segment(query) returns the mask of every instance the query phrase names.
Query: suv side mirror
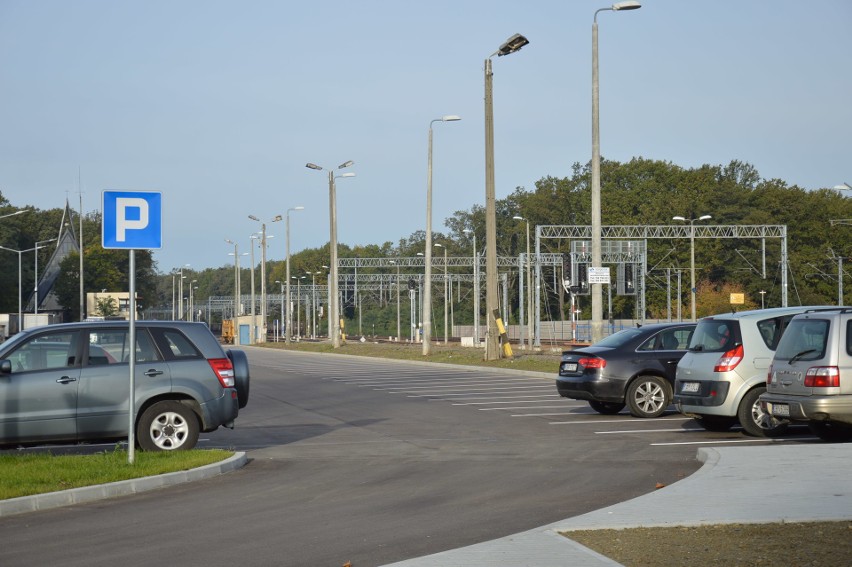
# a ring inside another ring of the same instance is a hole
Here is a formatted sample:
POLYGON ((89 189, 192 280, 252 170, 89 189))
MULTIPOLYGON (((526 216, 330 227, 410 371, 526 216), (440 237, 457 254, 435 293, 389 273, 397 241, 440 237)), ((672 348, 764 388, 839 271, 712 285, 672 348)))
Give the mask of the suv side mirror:
POLYGON ((0 360, 0 374, 10 374, 12 371, 12 366, 11 361, 7 359, 2 359, 4 360, 0 360))

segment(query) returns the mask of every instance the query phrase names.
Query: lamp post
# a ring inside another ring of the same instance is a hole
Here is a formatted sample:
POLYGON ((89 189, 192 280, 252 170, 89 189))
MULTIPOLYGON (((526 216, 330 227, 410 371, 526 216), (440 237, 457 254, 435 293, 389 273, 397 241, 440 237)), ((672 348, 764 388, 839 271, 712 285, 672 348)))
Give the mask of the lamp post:
POLYGON ((23 250, 17 250, 1 246, 0 249, 1 249, 17 253, 18 255, 18 307, 18 331, 23 330, 22 325, 22 254, 36 249, 34 248, 23 250))
MULTIPOLYGON (((266 256, 267 242, 266 223, 262 221, 256 216, 248 214, 248 218, 261 223, 261 236, 260 240, 261 250, 261 333, 262 340, 259 342, 266 342, 267 332, 267 306, 266 283, 266 256)), ((282 215, 277 215, 268 222, 272 223, 277 222, 283 219, 282 215)), ((254 283, 254 277, 252 277, 252 283, 254 283)))
POLYGON ((695 230, 694 223, 697 221, 704 221, 712 218, 712 215, 703 215, 697 218, 687 219, 682 216, 675 216, 671 218, 674 220, 690 223, 690 261, 691 283, 691 320, 696 322, 696 294, 697 292, 695 278, 695 251, 694 240, 695 230))
POLYGON ((759 292, 761 296, 761 309, 765 309, 765 302, 764 302, 766 291, 764 290, 760 290, 759 292))
POLYGON ((509 55, 519 50, 530 42, 525 37, 516 33, 500 46, 497 51, 485 59, 485 182, 486 204, 486 289, 487 331, 485 360, 495 360, 500 358, 499 343, 499 335, 494 314, 498 307, 498 279, 496 241, 496 215, 494 165, 493 95, 492 88, 493 78, 491 57, 509 55))
POLYGON ((302 336, 300 315, 301 309, 301 297, 300 284, 302 279, 305 279, 306 276, 291 276, 291 278, 297 281, 297 297, 295 303, 296 307, 297 321, 297 331, 300 337, 302 336))
POLYGON ((433 132, 432 125, 436 122, 460 121, 460 117, 456 115, 446 115, 440 118, 430 121, 428 133, 427 186, 426 212, 425 273, 425 288, 423 292, 423 337, 422 354, 427 357, 431 351, 431 297, 432 229, 432 192, 433 132))
MULTIPOLYGON (((338 312, 338 277, 337 244, 336 195, 335 178, 355 177, 355 173, 345 173, 339 176, 334 176, 334 170, 326 168, 328 172, 329 188, 330 230, 330 267, 331 271, 329 282, 329 332, 333 348, 341 347, 340 334, 340 324, 338 312)), ((337 169, 342 169, 353 165, 354 161, 350 160, 339 165, 337 169)), ((306 167, 315 170, 322 170, 325 168, 309 162, 306 167)))
POLYGON ((194 321, 194 295, 193 293, 194 289, 198 289, 193 284, 197 283, 197 279, 193 279, 190 283, 189 298, 189 309, 190 321, 194 321))
POLYGON ((479 269, 478 253, 476 243, 476 236, 475 231, 468 229, 463 229, 463 233, 471 235, 473 240, 473 288, 474 292, 473 327, 473 337, 475 346, 479 347, 479 336, 480 308, 479 269))
POLYGON ((320 274, 323 272, 321 271, 306 272, 311 275, 312 279, 311 306, 311 339, 315 340, 317 338, 316 317, 316 312, 317 308, 316 301, 316 275, 320 274))
POLYGON ((34 299, 35 297, 34 306, 34 314, 38 313, 39 298, 38 289, 38 251, 40 248, 44 248, 44 246, 39 246, 42 244, 46 244, 57 240, 57 238, 53 238, 47 240, 41 241, 37 241, 34 248, 33 248, 35 256, 35 276, 34 299))
MULTIPOLYGON (((594 14, 592 33, 592 151, 591 178, 591 228, 592 232, 591 249, 591 267, 598 268, 602 267, 602 245, 600 167, 599 97, 598 44, 598 33, 597 16, 599 12, 608 11, 634 10, 642 7, 639 2, 630 0, 616 3, 609 7, 596 10, 594 14)), ((603 339, 603 313, 602 284, 598 283, 591 284, 592 306, 591 337, 593 344, 603 339)))
POLYGON ((444 252, 444 345, 448 345, 448 278, 447 247, 437 242, 434 246, 443 248, 444 252))
MULTIPOLYGON (((285 237, 286 243, 286 278, 285 276, 286 286, 286 334, 285 343, 288 344, 291 342, 289 332, 292 321, 290 314, 290 212, 295 211, 304 210, 304 206, 295 206, 297 207, 288 208, 286 212, 286 218, 285 227, 286 233, 285 237)), ((282 318, 284 317, 284 313, 282 311, 282 318)))
MULTIPOLYGON (((517 215, 512 219, 526 222, 526 274, 527 284, 526 288, 527 332, 527 345, 531 350, 533 342, 533 317, 532 298, 533 294, 532 287, 531 269, 530 246, 530 229, 529 220, 521 216, 517 215)), ((523 343, 523 339, 520 341, 523 343)))
POLYGON ((397 311, 397 342, 401 340, 401 326, 400 303, 400 267, 398 262, 394 260, 390 260, 390 263, 396 265, 396 269, 397 275, 396 279, 397 311))
POLYGON ((185 267, 190 267, 190 264, 186 264, 179 269, 180 275, 178 283, 178 309, 177 320, 183 320, 184 318, 183 288, 183 280, 187 277, 182 273, 185 267))
POLYGON ((240 282, 240 275, 238 245, 236 242, 229 239, 225 239, 225 242, 234 245, 234 250, 233 254, 235 261, 235 282, 234 305, 233 311, 234 327, 234 333, 237 333, 237 320, 239 312, 240 296, 240 291, 241 287, 240 282))

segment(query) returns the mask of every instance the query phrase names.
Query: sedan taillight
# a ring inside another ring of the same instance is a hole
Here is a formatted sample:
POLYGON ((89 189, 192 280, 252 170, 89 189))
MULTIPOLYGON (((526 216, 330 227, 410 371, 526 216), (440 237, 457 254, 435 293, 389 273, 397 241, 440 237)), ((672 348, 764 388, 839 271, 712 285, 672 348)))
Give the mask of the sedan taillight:
POLYGON ((207 359, 210 365, 220 382, 223 388, 233 388, 235 384, 235 378, 233 366, 229 358, 222 358, 218 359, 207 359))
POLYGON ((582 358, 578 360, 578 363, 588 369, 601 369, 606 367, 606 360, 602 358, 582 358))

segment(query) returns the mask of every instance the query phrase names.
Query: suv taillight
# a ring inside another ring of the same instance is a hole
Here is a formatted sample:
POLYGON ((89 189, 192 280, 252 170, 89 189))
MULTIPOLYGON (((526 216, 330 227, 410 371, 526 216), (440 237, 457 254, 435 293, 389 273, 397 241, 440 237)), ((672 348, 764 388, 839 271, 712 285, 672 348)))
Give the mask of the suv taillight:
POLYGON ((807 370, 804 382, 805 387, 839 387, 840 383, 839 368, 835 366, 829 366, 827 367, 812 367, 807 370))
POLYGON ((578 363, 588 369, 601 369, 606 367, 606 360, 602 358, 582 358, 578 360, 578 363))
POLYGON ((733 370, 742 361, 744 354, 744 350, 742 345, 739 345, 734 348, 724 353, 717 362, 714 368, 714 372, 725 372, 733 370))
POLYGON ((233 366, 229 358, 222 358, 218 359, 207 359, 210 365, 221 384, 224 388, 233 388, 235 384, 235 379, 233 366))

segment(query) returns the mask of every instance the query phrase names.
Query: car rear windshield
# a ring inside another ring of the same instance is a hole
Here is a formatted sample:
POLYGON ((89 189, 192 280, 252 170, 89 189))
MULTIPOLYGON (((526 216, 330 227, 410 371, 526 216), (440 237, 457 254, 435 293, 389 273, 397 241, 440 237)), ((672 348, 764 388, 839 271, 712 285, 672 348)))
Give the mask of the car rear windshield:
POLYGON ((621 330, 609 336, 594 344, 594 346, 613 348, 617 348, 636 338, 644 332, 639 328, 630 328, 621 330))
POLYGON ((800 319, 794 319, 788 326, 781 339, 774 358, 780 361, 809 361, 823 359, 826 351, 830 326, 830 320, 800 319))
POLYGON ((698 323, 688 347, 690 351, 717 352, 724 352, 731 349, 736 344, 741 344, 741 340, 739 322, 735 320, 713 319, 702 319, 698 323))

